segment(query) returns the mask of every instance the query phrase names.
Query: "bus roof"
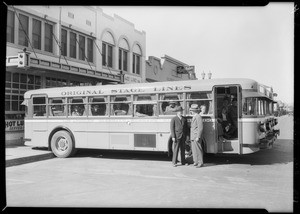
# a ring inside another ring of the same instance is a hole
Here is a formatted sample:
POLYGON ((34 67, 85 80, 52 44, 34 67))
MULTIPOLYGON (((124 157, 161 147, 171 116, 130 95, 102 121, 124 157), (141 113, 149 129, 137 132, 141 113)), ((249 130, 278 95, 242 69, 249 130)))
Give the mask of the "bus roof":
POLYGON ((49 97, 59 97, 82 96, 108 95, 115 94, 124 94, 147 93, 153 93, 174 92, 174 93, 190 91, 195 91, 199 90, 204 91, 212 91, 214 86, 241 85, 242 89, 251 90, 257 89, 258 84, 255 80, 242 78, 221 78, 217 79, 193 80, 160 82, 128 84, 108 85, 84 86, 66 87, 49 88, 32 90, 28 91, 24 94, 24 99, 29 98, 33 95, 41 94, 45 94, 49 97))

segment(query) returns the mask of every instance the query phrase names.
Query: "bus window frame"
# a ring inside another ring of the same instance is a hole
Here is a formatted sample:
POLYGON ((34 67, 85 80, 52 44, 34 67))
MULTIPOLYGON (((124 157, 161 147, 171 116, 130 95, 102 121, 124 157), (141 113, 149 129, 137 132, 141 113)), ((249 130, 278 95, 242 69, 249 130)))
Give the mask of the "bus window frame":
POLYGON ((46 94, 36 94, 32 95, 30 99, 29 105, 28 108, 30 105, 30 113, 28 110, 28 116, 29 114, 30 118, 47 118, 49 113, 48 110, 47 105, 48 107, 48 95, 46 94), (45 112, 43 116, 38 116, 34 115, 34 106, 45 106, 45 112), (34 98, 38 98, 39 97, 44 97, 45 99, 45 104, 34 104, 34 98))
POLYGON ((86 118, 88 114, 87 113, 87 100, 86 102, 87 97, 85 96, 80 96, 76 97, 68 97, 67 100, 66 104, 67 106, 67 117, 74 118, 86 118), (77 115, 79 116, 73 115, 72 114, 72 110, 71 112, 72 105, 77 105, 75 104, 79 105, 83 105, 84 106, 84 110, 82 114, 83 115, 77 115), (73 100, 80 100, 78 99, 82 99, 83 102, 82 103, 80 102, 74 102, 73 104, 73 100), (70 100, 71 98, 71 102, 70 100))
POLYGON ((50 118, 66 118, 68 116, 67 105, 67 98, 63 97, 50 97, 52 98, 48 98, 48 108, 47 108, 49 113, 48 116, 50 118), (59 105, 64 107, 63 115, 54 115, 52 114, 50 108, 51 110, 52 106, 57 106, 55 105, 59 105), (55 100, 59 100, 60 98, 63 102, 60 104, 50 103, 50 99, 51 101, 55 100))
MULTIPOLYGON (((206 109, 207 113, 205 114, 201 114, 201 116, 206 116, 213 117, 214 115, 214 95, 213 91, 189 91, 191 92, 186 92, 186 97, 185 102, 186 100, 185 108, 186 106, 186 116, 193 116, 190 113, 189 109, 190 107, 189 103, 195 101, 195 102, 200 101, 208 101, 208 106, 206 106, 207 110, 206 109), (210 97, 212 98, 195 99, 187 98, 191 96, 192 93, 198 93, 196 92, 203 94, 201 93, 206 93, 208 98, 210 94, 210 97), (189 94, 190 96, 188 96, 189 94)), ((202 105, 199 105, 199 109, 200 107, 202 105)))
POLYGON ((180 106, 182 106, 182 108, 184 108, 185 102, 185 92, 179 92, 177 93, 171 92, 169 93, 159 93, 157 99, 157 113, 159 117, 166 117, 175 116, 176 114, 176 112, 173 113, 175 114, 166 114, 166 107, 168 106, 167 104, 164 111, 162 106, 164 103, 168 103, 172 101, 179 102, 180 106), (166 97, 166 95, 176 95, 178 99, 165 99, 166 97))
POLYGON ((150 94, 137 94, 133 95, 133 116, 134 118, 145 117, 149 118, 148 117, 152 118, 157 116, 157 94, 153 93, 148 93, 150 94), (136 111, 137 105, 152 105, 153 114, 151 115, 149 115, 142 113, 142 115, 137 115, 137 113, 140 113, 136 111), (148 100, 138 100, 139 95, 140 96, 148 96, 152 99, 148 100))
POLYGON ((91 118, 92 117, 108 117, 110 116, 109 112, 110 114, 110 101, 109 103, 110 97, 106 95, 102 95, 104 96, 93 96, 87 97, 87 100, 88 112, 87 116, 91 118), (92 105, 98 105, 96 104, 101 105, 106 105, 105 114, 103 115, 93 115, 92 112, 92 105), (90 102, 94 99, 100 99, 98 98, 104 99, 104 102, 90 102))
POLYGON ((112 117, 117 117, 115 118, 124 117, 133 117, 133 95, 125 94, 121 94, 123 95, 110 95, 109 98, 109 116, 112 117), (115 110, 114 111, 113 105, 115 105, 116 104, 128 104, 128 109, 127 114, 116 115, 114 114, 115 110), (128 97, 130 98, 129 102, 128 99, 125 101, 116 101, 118 102, 112 101, 113 96, 114 97, 124 97, 125 95, 126 99, 128 97))

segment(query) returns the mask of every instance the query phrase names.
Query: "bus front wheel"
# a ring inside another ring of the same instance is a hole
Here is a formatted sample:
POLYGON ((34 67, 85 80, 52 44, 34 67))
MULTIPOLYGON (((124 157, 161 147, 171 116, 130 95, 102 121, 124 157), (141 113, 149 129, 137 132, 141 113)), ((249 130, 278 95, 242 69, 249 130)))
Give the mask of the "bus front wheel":
POLYGON ((73 141, 70 135, 67 131, 62 131, 59 131, 54 134, 51 139, 51 149, 55 156, 59 157, 60 158, 65 158, 71 156, 75 153, 75 146, 73 141))

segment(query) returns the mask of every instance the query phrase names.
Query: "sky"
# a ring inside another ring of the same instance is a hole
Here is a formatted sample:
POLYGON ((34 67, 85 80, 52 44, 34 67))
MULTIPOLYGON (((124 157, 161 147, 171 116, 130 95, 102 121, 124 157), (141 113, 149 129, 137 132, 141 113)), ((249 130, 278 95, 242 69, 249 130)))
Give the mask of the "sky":
POLYGON ((217 7, 183 6, 101 6, 104 13, 112 16, 115 14, 133 23, 138 31, 146 31, 146 60, 150 56, 161 57, 168 55, 180 61, 189 65, 194 65, 197 78, 201 79, 201 72, 209 73, 209 70, 212 74, 212 78, 248 78, 253 79, 265 85, 273 87, 274 92, 279 95, 275 98, 289 104, 293 104, 294 100, 294 3, 291 2, 287 3, 270 3, 266 6, 262 7, 217 7))

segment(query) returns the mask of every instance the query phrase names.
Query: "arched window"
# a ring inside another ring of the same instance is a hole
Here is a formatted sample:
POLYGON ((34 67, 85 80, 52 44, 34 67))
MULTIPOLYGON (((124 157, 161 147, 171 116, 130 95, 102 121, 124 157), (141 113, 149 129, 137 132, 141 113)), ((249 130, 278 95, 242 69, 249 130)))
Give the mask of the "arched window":
POLYGON ((106 31, 103 36, 102 41, 102 65, 104 66, 111 67, 112 69, 113 63, 113 47, 115 43, 112 35, 110 32, 106 31))
POLYGON ((128 71, 128 59, 129 47, 128 43, 125 39, 121 39, 120 43, 119 44, 119 70, 128 71))
POLYGON ((132 66, 133 64, 132 72, 136 74, 140 74, 141 68, 141 60, 142 52, 140 46, 136 44, 135 46, 134 44, 133 51, 133 59, 132 64, 133 62, 132 66))

